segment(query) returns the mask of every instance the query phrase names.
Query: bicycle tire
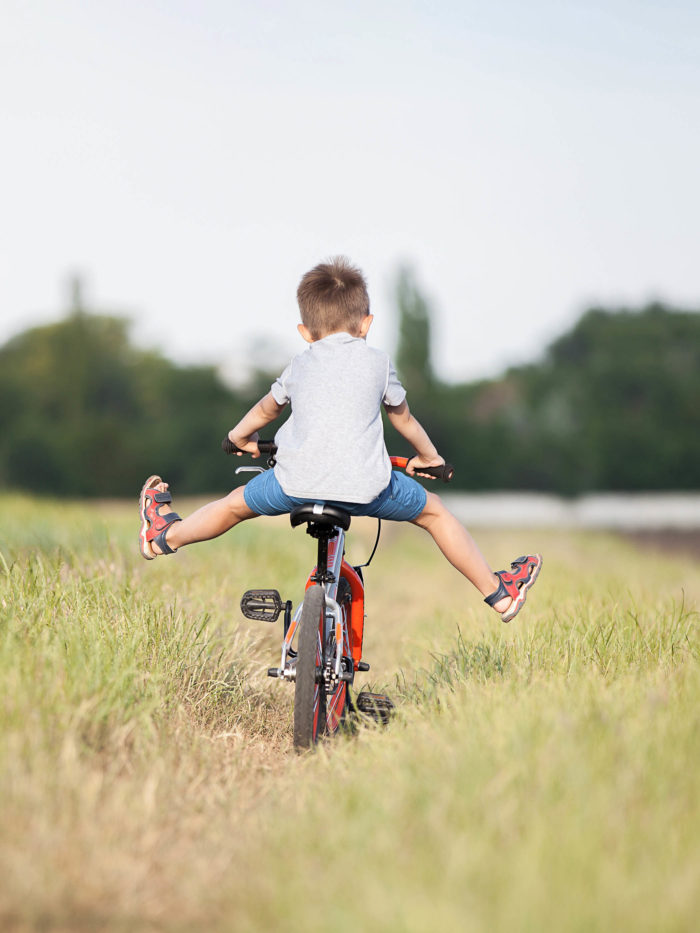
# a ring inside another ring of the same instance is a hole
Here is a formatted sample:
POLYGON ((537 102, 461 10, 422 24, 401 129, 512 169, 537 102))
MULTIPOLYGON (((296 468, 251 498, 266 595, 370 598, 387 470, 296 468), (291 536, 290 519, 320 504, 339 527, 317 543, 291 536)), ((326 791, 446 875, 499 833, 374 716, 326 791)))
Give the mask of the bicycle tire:
POLYGON ((326 706, 325 683, 322 677, 317 677, 317 671, 323 670, 323 635, 325 608, 325 593, 322 587, 315 585, 306 590, 301 616, 296 669, 293 736, 294 746, 299 751, 314 745, 325 731, 326 725, 326 706))

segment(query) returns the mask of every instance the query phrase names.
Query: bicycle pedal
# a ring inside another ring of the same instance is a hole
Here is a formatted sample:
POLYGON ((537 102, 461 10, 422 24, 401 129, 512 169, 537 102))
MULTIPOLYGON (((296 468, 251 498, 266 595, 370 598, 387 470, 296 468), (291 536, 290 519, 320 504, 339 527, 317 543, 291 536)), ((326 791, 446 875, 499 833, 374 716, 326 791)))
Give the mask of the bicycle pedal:
POLYGON ((370 670, 370 663, 363 661, 359 661, 356 668, 358 672, 366 672, 370 670))
POLYGON ((280 669, 278 668, 269 668, 267 672, 267 676, 274 678, 279 678, 280 674, 280 669))
POLYGON ((243 596, 240 604, 241 612, 246 618, 274 623, 285 608, 278 590, 261 590, 248 590, 243 596))
POLYGON ((369 716, 384 725, 388 723, 393 713, 395 706, 389 697, 385 695, 363 691, 356 695, 355 705, 359 712, 369 716))

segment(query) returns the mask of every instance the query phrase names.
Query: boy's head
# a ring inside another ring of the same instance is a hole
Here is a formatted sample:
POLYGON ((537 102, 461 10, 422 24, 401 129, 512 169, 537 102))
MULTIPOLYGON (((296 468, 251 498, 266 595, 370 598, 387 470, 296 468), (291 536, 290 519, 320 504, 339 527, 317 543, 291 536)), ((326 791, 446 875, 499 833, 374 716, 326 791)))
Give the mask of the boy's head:
POLYGON ((300 330, 305 339, 318 340, 332 333, 344 331, 356 336, 365 336, 371 321, 369 313, 369 300, 366 283, 361 271, 350 263, 345 257, 339 256, 318 265, 304 275, 298 287, 297 296, 302 322, 300 330))

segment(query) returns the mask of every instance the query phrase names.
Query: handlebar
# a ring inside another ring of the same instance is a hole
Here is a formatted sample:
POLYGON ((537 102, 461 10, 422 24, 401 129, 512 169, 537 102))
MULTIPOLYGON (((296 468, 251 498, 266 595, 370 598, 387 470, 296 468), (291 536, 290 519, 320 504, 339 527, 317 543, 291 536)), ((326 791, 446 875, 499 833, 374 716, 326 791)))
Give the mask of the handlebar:
MULTIPOLYGON (((450 482, 454 475, 454 468, 450 463, 446 463, 436 467, 422 467, 418 472, 422 474, 427 474, 446 483, 450 482)), ((390 457, 393 468, 405 469, 411 458, 403 457, 390 457)))
MULTIPOLYGON (((277 452, 277 447, 273 440, 266 440, 260 439, 258 442, 258 447, 261 453, 273 455, 277 452)), ((221 447, 224 453, 228 454, 247 453, 235 445, 227 436, 221 441, 221 447)))
MULTIPOLYGON (((446 463, 440 466, 434 467, 422 468, 419 472, 436 478, 446 483, 451 481, 454 475, 454 467, 450 464, 446 463)), ((277 451, 277 446, 273 440, 266 440, 260 439, 258 442, 258 448, 262 454, 267 454, 273 459, 277 451)), ((222 450, 227 454, 246 453, 238 447, 226 436, 221 443, 222 450)), ((408 463, 411 458, 403 457, 391 457, 390 460, 393 468, 405 469, 408 463)))

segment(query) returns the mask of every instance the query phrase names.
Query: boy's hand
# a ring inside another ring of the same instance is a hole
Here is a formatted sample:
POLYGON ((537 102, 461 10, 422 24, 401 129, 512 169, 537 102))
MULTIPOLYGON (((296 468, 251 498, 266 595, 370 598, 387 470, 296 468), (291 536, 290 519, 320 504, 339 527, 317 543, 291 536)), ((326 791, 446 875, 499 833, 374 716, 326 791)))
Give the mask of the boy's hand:
POLYGON ((261 456, 257 443, 259 436, 257 431, 248 436, 236 435, 234 429, 228 433, 229 440, 240 449, 235 455, 241 456, 243 452, 250 454, 254 460, 261 456))
POLYGON ((431 479, 437 478, 421 471, 422 468, 437 467, 441 466, 445 464, 445 460, 438 455, 431 458, 423 457, 416 455, 409 460, 405 469, 406 473, 411 476, 417 475, 431 479))

